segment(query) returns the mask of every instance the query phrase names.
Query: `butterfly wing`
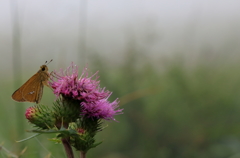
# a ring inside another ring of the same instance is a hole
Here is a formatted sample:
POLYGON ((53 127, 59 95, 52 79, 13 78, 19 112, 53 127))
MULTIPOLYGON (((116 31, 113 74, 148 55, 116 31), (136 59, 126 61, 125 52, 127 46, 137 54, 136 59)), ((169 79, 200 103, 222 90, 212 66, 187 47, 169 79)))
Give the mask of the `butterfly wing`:
POLYGON ((30 102, 34 102, 39 103, 39 102, 41 99, 43 91, 43 85, 40 74, 38 73, 37 73, 33 76, 25 83, 18 89, 13 93, 12 98, 16 101, 23 102, 27 101, 30 102))
POLYGON ((21 88, 23 87, 21 87, 15 91, 12 95, 12 99, 19 102, 23 102, 26 101, 22 96, 21 90, 22 92, 21 88))
POLYGON ((39 103, 42 97, 43 91, 43 86, 42 82, 39 81, 35 82, 30 82, 28 86, 30 86, 25 88, 24 87, 22 95, 23 97, 26 101, 39 103))

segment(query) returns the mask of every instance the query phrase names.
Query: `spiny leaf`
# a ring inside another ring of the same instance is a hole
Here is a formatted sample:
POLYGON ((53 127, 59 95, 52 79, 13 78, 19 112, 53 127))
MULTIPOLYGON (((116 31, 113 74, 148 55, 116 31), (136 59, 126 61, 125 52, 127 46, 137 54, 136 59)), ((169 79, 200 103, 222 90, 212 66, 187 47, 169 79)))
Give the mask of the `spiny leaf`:
POLYGON ((36 133, 36 134, 27 138, 17 141, 15 142, 21 143, 19 142, 23 142, 30 139, 35 137, 41 134, 42 133, 36 133))

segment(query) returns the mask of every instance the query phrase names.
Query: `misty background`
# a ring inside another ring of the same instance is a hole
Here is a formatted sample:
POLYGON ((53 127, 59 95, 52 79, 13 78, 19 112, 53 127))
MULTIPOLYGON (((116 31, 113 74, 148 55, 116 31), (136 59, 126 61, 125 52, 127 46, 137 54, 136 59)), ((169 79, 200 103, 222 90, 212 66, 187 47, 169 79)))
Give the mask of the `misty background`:
MULTIPOLYGON (((145 49, 144 53, 150 57, 155 62, 159 62, 161 55, 172 55, 175 53, 183 53, 195 58, 202 52, 201 48, 206 47, 213 50, 217 53, 223 52, 227 53, 231 56, 237 55, 237 49, 239 38, 239 29, 240 22, 239 3, 235 1, 192 1, 186 0, 178 1, 130 0, 112 1, 108 0, 96 1, 44 1, 11 0, 7 1, 1 0, 0 10, 1 36, 0 38, 2 58, 0 63, 2 68, 11 66, 12 56, 12 48, 14 16, 14 12, 17 12, 21 42, 21 62, 30 65, 40 60, 39 65, 50 59, 59 60, 63 60, 67 63, 76 60, 76 56, 82 58, 79 52, 83 51, 80 45, 84 42, 86 54, 93 53, 104 56, 107 62, 120 63, 123 59, 123 52, 132 40, 139 49, 145 49), (231 47, 231 53, 223 51, 227 47, 231 47)), ((87 62, 89 58, 87 55, 83 61, 87 62)))
MULTIPOLYGON (((43 157, 52 152, 52 156, 59 157, 57 151, 62 148, 46 140, 47 135, 40 137, 44 145, 49 151, 44 150, 37 142, 31 140, 22 146, 14 141, 26 137, 26 130, 32 128, 24 117, 24 110, 34 104, 28 103, 15 103, 11 98, 11 94, 36 72, 45 61, 54 60, 48 66, 50 72, 68 66, 73 62, 80 67, 80 71, 87 65, 93 73, 99 69, 101 85, 112 91, 115 97, 119 97, 125 114, 117 116, 118 122, 111 122, 108 128, 100 133, 99 140, 104 139, 104 143, 95 149, 89 150, 89 157, 127 158, 132 157, 156 157, 167 158, 196 157, 237 158, 240 154, 240 129, 239 122, 240 102, 239 98, 240 92, 239 57, 240 43, 240 2, 232 0, 227 1, 203 0, 172 0, 168 1, 158 0, 113 0, 89 1, 85 0, 71 1, 43 0, 39 1, 23 0, 0 0, 0 48, 1 56, 0 60, 1 88, 0 96, 1 118, 0 143, 5 142, 3 146, 17 155, 24 146, 37 146, 27 150, 22 157, 43 157)), ((56 97, 45 87, 43 99, 44 103, 51 104, 56 97)))

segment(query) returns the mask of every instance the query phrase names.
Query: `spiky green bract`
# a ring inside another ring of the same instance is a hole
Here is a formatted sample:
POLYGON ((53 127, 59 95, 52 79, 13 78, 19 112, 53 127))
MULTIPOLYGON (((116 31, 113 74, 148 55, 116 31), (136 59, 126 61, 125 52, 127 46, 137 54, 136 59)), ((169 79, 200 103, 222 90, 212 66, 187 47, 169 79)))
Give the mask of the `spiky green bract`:
POLYGON ((80 117, 80 111, 79 102, 80 101, 71 99, 65 98, 59 98, 52 104, 54 104, 53 108, 54 110, 54 114, 56 121, 56 127, 59 128, 63 126, 63 127, 68 128, 69 124, 69 123, 74 122, 80 117))
POLYGON ((28 108, 26 111, 25 115, 28 120, 37 127, 41 129, 50 129, 54 127, 55 125, 56 120, 54 116, 53 117, 53 113, 47 106, 39 104, 28 108))
POLYGON ((78 133, 78 135, 72 135, 70 138, 71 145, 76 149, 76 150, 81 151, 86 153, 89 149, 93 148, 102 143, 103 142, 95 143, 94 135, 95 136, 97 132, 101 130, 102 121, 99 119, 86 118, 82 118, 78 120, 77 121, 74 126, 72 126, 78 133))
POLYGON ((57 138, 61 139, 62 138, 69 138, 69 143, 77 150, 82 151, 86 153, 89 149, 93 148, 100 144, 99 142, 95 144, 95 140, 94 137, 99 130, 100 132, 102 123, 101 119, 96 118, 92 118, 84 117, 81 113, 82 109, 81 111, 80 101, 71 98, 63 97, 59 97, 55 102, 53 107, 54 115, 56 119, 56 126, 59 130, 58 133, 57 138))

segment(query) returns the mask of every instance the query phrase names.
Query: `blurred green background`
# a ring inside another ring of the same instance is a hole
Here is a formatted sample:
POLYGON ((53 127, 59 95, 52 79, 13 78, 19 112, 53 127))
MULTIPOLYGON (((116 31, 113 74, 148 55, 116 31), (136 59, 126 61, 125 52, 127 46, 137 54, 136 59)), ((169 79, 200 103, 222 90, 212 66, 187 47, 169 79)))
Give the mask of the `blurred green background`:
MULTIPOLYGON (((84 0, 76 1, 44 1, 13 0, 11 1, 1 1, 0 12, 0 50, 1 54, 0 63, 1 85, 0 94, 0 142, 1 148, 0 157, 13 157, 19 155, 23 158, 66 157, 62 145, 49 141, 55 135, 42 135, 22 143, 15 142, 34 134, 25 131, 33 128, 25 118, 25 108, 35 105, 31 103, 16 103, 11 98, 12 93, 33 75, 46 60, 54 59, 48 66, 50 71, 66 68, 72 61, 79 66, 79 73, 86 65, 92 73, 100 71, 101 86, 113 92, 111 99, 120 98, 120 107, 124 109, 124 114, 116 116, 117 121, 105 122, 106 129, 97 134, 97 141, 104 141, 101 145, 89 151, 87 158, 146 158, 236 158, 240 157, 240 77, 239 73, 240 65, 240 33, 239 28, 240 24, 239 1, 201 1, 194 0, 174 1, 117 1, 105 0, 96 2, 84 0)), ((55 98, 50 89, 45 87, 41 103, 51 106, 55 98)), ((75 152, 77 158, 79 153, 75 152)))

